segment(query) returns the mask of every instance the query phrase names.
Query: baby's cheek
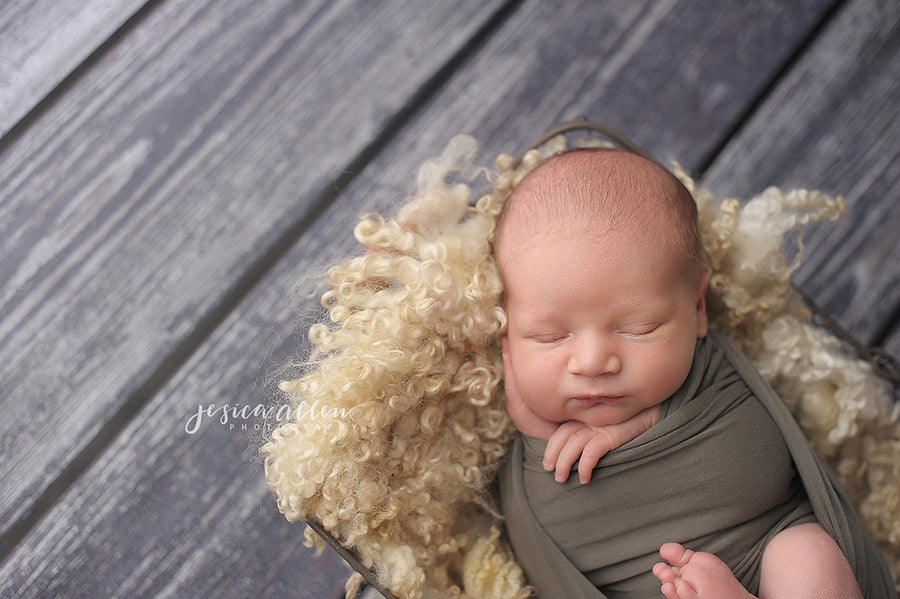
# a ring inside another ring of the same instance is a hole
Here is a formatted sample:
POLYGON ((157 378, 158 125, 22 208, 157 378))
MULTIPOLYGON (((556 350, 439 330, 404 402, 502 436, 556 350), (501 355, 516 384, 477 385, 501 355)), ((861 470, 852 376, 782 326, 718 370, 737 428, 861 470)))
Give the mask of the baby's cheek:
POLYGON ((554 368, 552 358, 542 357, 539 359, 530 361, 523 369, 526 372, 522 373, 535 385, 547 384, 549 376, 551 378, 554 368))
POLYGON ((541 386, 541 382, 545 378, 540 375, 540 365, 535 365, 534 362, 523 361, 516 365, 515 372, 518 385, 523 396, 527 398, 534 394, 536 386, 541 386))
POLYGON ((679 377, 683 366, 680 356, 673 354, 671 350, 662 351, 669 348, 654 348, 653 352, 645 352, 642 356, 632 355, 629 363, 630 383, 643 386, 643 394, 648 403, 662 402, 680 387, 681 381, 676 381, 679 377))
POLYGON ((660 392, 664 399, 672 395, 679 389, 686 379, 690 371, 693 357, 693 349, 687 356, 683 353, 674 358, 670 357, 668 363, 668 368, 664 371, 666 376, 664 380, 665 386, 660 392))

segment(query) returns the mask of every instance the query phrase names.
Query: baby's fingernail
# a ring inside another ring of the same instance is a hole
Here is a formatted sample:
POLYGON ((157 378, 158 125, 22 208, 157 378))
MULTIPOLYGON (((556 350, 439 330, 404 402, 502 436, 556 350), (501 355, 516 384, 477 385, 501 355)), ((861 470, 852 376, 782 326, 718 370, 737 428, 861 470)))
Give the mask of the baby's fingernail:
POLYGON ((563 473, 556 473, 555 478, 557 482, 565 482, 567 478, 567 476, 563 473))
POLYGON ((553 466, 546 462, 545 463, 544 461, 543 466, 546 471, 551 471, 555 469, 554 466, 553 466))

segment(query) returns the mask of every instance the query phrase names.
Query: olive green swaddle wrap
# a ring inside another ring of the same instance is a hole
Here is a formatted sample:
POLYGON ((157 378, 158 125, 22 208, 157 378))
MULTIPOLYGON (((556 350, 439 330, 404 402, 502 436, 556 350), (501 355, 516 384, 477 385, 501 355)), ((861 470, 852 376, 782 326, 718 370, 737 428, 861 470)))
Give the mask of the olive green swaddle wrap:
POLYGON ((601 459, 588 485, 580 485, 575 475, 562 485, 540 465, 546 443, 517 435, 499 476, 502 506, 512 547, 529 580, 544 599, 563 597, 658 597, 660 584, 650 571, 662 542, 678 541, 695 550, 712 552, 728 563, 742 583, 754 593, 758 585, 761 556, 769 539, 788 526, 817 519, 835 538, 851 564, 866 598, 894 597, 892 577, 873 540, 860 523, 842 489, 813 450, 785 406, 742 354, 721 336, 713 333, 698 343, 691 372, 680 389, 661 405, 659 420, 651 429, 601 459))

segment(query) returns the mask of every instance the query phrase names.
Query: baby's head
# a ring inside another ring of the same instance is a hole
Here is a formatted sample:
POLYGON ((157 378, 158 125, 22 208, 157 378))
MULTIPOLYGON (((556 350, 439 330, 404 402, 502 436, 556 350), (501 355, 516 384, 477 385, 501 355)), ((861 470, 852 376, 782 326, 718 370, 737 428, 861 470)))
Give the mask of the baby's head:
POLYGON ((704 294, 709 276, 704 270, 694 201, 678 180, 658 164, 624 150, 577 150, 550 159, 527 176, 507 200, 497 225, 495 251, 504 284, 504 304, 509 320, 505 346, 516 383, 528 408, 553 423, 574 420, 597 426, 622 422, 643 409, 659 404, 679 388, 689 372, 697 339, 707 334, 704 294))
POLYGON ((496 248, 501 260, 504 250, 513 255, 527 241, 535 237, 568 231, 587 232, 596 238, 601 237, 597 227, 606 227, 606 233, 635 229, 659 234, 671 242, 684 259, 681 265, 685 276, 700 277, 704 270, 696 204, 690 194, 677 178, 657 163, 626 150, 601 148, 572 150, 550 158, 525 177, 505 203, 496 230, 496 248))

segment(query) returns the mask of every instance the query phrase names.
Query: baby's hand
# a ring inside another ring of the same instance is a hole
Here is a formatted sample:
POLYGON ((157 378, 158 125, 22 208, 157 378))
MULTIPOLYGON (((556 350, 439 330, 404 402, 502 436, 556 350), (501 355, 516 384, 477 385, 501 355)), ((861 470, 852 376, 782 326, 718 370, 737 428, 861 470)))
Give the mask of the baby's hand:
POLYGON ((573 464, 579 462, 578 470, 580 483, 585 484, 590 481, 593 469, 604 455, 633 439, 650 428, 655 422, 659 409, 657 405, 644 410, 626 421, 619 424, 597 427, 591 427, 579 421, 570 421, 560 424, 549 438, 543 461, 544 468, 549 471, 555 470, 557 482, 563 482, 567 480, 573 464))

